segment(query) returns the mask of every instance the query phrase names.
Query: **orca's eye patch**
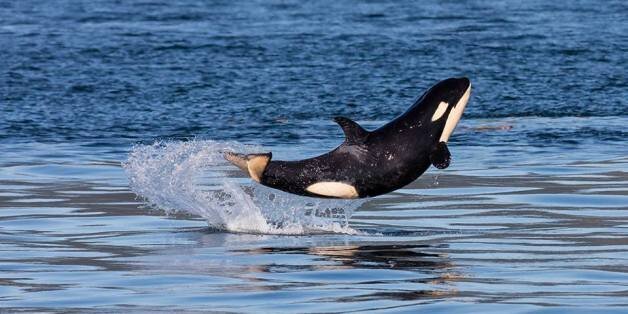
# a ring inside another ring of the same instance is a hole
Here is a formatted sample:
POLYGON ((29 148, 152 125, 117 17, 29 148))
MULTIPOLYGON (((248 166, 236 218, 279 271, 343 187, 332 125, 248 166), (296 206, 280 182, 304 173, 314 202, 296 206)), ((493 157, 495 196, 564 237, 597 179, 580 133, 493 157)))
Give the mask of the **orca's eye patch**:
POLYGON ((439 120, 444 114, 446 111, 449 105, 447 102, 440 102, 433 115, 431 119, 432 122, 439 120))

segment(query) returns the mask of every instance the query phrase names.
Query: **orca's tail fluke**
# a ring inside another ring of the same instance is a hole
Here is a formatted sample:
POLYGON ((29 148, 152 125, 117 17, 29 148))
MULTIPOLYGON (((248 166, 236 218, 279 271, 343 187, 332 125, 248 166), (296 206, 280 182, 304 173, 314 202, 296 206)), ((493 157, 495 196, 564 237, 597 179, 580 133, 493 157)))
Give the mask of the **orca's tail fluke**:
POLYGON ((244 154, 229 152, 225 152, 223 155, 225 159, 240 169, 248 175, 255 181, 260 182, 264 171, 272 158, 272 153, 250 154, 244 154))

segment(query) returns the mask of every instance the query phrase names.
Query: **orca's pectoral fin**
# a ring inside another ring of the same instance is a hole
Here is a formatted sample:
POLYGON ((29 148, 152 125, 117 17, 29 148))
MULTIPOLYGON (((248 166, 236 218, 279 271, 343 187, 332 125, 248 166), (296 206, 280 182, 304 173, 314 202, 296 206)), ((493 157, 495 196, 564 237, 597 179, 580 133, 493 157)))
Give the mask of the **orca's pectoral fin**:
POLYGON ((445 142, 440 142, 434 146, 431 151, 429 156, 431 164, 435 166, 436 168, 440 169, 444 169, 448 167, 450 163, 451 159, 451 155, 445 142))
POLYGON ((341 128, 342 128, 346 138, 346 142, 352 144, 358 144, 364 142, 368 136, 369 132, 362 127, 357 123, 348 118, 344 117, 335 117, 334 121, 339 124, 341 128))
POLYGON ((225 159, 243 171, 256 181, 260 183, 264 171, 266 167, 272 158, 272 153, 252 154, 248 154, 248 155, 230 152, 224 152, 223 155, 225 159))

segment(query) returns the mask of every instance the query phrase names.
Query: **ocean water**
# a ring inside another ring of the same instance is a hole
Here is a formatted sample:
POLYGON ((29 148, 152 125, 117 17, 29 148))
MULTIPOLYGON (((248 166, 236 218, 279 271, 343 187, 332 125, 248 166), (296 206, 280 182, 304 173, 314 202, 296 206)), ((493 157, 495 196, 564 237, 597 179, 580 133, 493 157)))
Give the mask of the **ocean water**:
POLYGON ((310 312, 560 313, 627 312, 628 291, 628 4, 624 1, 329 1, 77 1, 0 1, 0 312, 248 312, 310 312), (341 129, 331 121, 334 116, 348 116, 371 130, 400 114, 429 86, 444 78, 465 75, 474 84, 470 103, 449 144, 454 160, 447 170, 431 169, 413 184, 388 195, 360 201, 324 200, 293 196, 253 184, 220 158, 221 151, 272 151, 275 159, 301 159, 331 150, 343 140, 341 129))

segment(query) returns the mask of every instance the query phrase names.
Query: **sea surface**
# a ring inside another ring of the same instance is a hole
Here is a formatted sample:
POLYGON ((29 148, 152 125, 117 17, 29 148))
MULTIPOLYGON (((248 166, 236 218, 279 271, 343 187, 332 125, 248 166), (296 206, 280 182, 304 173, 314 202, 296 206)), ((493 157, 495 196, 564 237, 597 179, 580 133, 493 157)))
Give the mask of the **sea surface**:
POLYGON ((0 312, 97 313, 173 312, 318 313, 351 312, 402 313, 627 313, 628 305, 628 1, 592 1, 164 1, 0 0, 0 312), (342 130, 331 120, 337 115, 351 118, 372 130, 403 112, 425 89, 442 79, 467 75, 473 83, 472 98, 449 144, 454 159, 448 170, 431 169, 411 185, 387 195, 360 201, 323 200, 293 196, 253 184, 219 156, 224 151, 272 151, 275 159, 301 159, 328 151, 343 142, 342 130))

